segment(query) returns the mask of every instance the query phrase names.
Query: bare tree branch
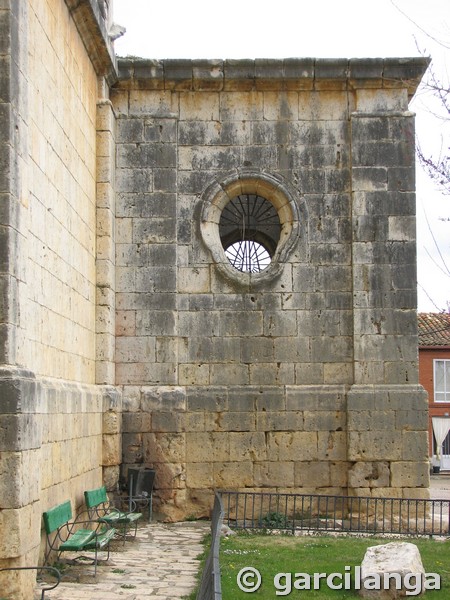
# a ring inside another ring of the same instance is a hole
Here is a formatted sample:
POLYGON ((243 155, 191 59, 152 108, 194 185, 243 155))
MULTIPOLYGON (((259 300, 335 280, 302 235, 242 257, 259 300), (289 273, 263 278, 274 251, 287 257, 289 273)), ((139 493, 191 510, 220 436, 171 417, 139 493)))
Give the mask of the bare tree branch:
POLYGON ((398 6, 394 0, 391 0, 391 3, 398 12, 399 12, 418 29, 425 35, 434 42, 440 45, 445 48, 450 49, 450 45, 445 42, 434 37, 429 32, 424 29, 406 13, 401 9, 398 6))
POLYGON ((421 288, 424 293, 427 297, 428 299, 433 305, 436 308, 437 312, 447 312, 447 309, 443 309, 442 307, 439 307, 431 297, 425 288, 419 283, 418 282, 418 287, 421 288))
POLYGON ((445 259, 443 256, 438 243, 437 242, 436 238, 432 229, 427 215, 425 209, 424 210, 425 219, 434 244, 436 248, 442 263, 442 265, 438 264, 427 250, 426 250, 430 257, 436 265, 445 275, 450 277, 450 269, 447 264, 445 259))

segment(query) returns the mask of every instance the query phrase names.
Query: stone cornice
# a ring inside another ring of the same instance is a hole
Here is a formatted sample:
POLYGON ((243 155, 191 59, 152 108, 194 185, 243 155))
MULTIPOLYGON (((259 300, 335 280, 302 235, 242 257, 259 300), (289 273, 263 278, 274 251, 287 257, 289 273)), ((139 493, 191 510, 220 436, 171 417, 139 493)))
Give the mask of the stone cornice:
POLYGON ((116 87, 162 90, 218 91, 225 90, 302 90, 374 88, 407 88, 409 95, 413 95, 430 62, 429 58, 417 57, 409 58, 365 58, 343 59, 311 58, 221 60, 209 59, 175 59, 157 60, 137 58, 118 58, 119 80, 116 87))
POLYGON ((117 69, 116 60, 112 44, 107 29, 107 21, 101 14, 97 0, 64 0, 71 14, 97 75, 104 76, 111 86, 117 79, 117 69))

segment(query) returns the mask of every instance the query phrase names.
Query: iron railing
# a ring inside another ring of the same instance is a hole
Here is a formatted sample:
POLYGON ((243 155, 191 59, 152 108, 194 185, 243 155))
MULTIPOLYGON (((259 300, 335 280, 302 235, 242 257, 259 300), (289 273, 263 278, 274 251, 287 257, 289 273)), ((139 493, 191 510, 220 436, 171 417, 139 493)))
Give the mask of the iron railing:
POLYGON ((205 563, 200 584, 196 598, 196 600, 221 600, 222 597, 221 590, 219 555, 220 537, 223 520, 223 505, 220 497, 216 492, 215 497, 211 526, 211 546, 207 557, 205 563))
POLYGON ((399 498, 336 496, 330 495, 263 493, 220 491, 224 510, 224 523, 233 529, 273 529, 289 531, 350 532, 382 535, 389 534, 420 536, 449 536, 450 500, 407 499, 399 498))

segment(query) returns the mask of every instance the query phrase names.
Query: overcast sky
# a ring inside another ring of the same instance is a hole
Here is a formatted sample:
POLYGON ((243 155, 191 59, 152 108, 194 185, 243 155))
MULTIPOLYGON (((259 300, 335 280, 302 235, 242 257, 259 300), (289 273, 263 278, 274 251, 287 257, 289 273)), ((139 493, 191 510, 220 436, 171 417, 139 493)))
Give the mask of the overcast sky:
MULTIPOLYGON (((359 57, 416 56, 423 53, 432 57, 434 69, 448 82, 450 70, 450 51, 437 42, 443 42, 450 49, 450 0, 303 0, 228 0, 220 3, 209 0, 172 0, 168 2, 149 0, 114 0, 114 21, 127 29, 126 34, 114 42, 117 56, 131 55, 152 58, 275 58, 298 57, 359 57)), ((444 275, 440 254, 450 270, 450 219, 450 196, 440 195, 418 165, 417 170, 418 259, 418 295, 420 312, 450 309, 450 273, 444 275), (434 236, 429 233, 428 221, 434 236)), ((436 108, 428 95, 420 92, 409 108, 417 113, 416 130, 420 143, 436 155, 441 149, 444 122, 430 115, 436 108)), ((447 121, 447 154, 450 125, 447 121)))

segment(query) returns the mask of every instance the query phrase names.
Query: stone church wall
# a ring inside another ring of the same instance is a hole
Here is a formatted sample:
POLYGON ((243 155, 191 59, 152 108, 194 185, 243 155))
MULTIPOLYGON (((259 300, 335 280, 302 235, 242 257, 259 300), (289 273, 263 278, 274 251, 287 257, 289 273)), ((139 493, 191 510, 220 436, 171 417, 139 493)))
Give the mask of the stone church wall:
MULTIPOLYGON (((31 565, 42 560, 42 511, 69 498, 74 510, 82 506, 83 490, 105 484, 114 491, 130 465, 156 468, 155 508, 168 519, 208 515, 214 488, 344 493, 363 495, 426 496, 428 483, 426 398, 417 378, 415 243, 414 119, 407 106, 428 63, 421 59, 198 61, 121 60, 118 69, 109 34, 112 2, 89 0, 9 0, 0 4, 0 426, 0 565, 31 565), (270 267, 260 273, 244 274, 231 267, 220 243, 220 218, 228 201, 242 194, 265 197, 280 222, 270 267)), ((30 599, 35 575, 1 578, 2 591, 18 600, 30 599)))
POLYGON ((97 77, 67 7, 58 0, 52 0, 44 13, 41 2, 30 1, 28 11, 28 47, 27 116, 28 144, 26 202, 28 206, 24 217, 29 258, 26 264, 27 307, 25 312, 27 340, 20 362, 27 364, 36 374, 86 383, 95 383, 95 289, 96 285, 95 254, 96 244, 95 233, 96 204, 95 195, 96 173, 96 147, 97 77))
MULTIPOLYGON (((117 465, 120 459, 120 450, 114 457, 102 447, 118 435, 105 427, 105 417, 120 405, 120 396, 108 385, 96 385, 96 252, 97 108, 100 78, 85 45, 76 24, 77 14, 83 9, 83 25, 88 29, 89 19, 94 32, 96 3, 78 3, 78 9, 60 0, 15 0, 0 5, 0 116, 1 284, 0 399, 0 566, 27 566, 40 564, 43 554, 42 511, 70 498, 74 511, 83 504, 83 490, 102 484, 104 462, 117 465)), ((35 572, 1 573, 2 595, 7 594, 16 600, 30 600, 35 581, 35 572)))
POLYGON ((213 488, 339 493, 411 495, 427 493, 425 394, 417 384, 417 371, 413 117, 408 111, 408 83, 389 85, 383 77, 390 69, 388 61, 360 61, 124 61, 120 63, 122 77, 110 96, 117 114, 116 383, 124 388, 123 468, 138 464, 155 466, 157 494, 163 511, 173 517, 208 513, 213 488), (236 275, 222 262, 216 229, 224 203, 235 195, 258 189, 273 195, 280 216, 286 208, 278 197, 285 195, 290 215, 282 226, 296 233, 290 250, 285 252, 271 276, 236 275))

